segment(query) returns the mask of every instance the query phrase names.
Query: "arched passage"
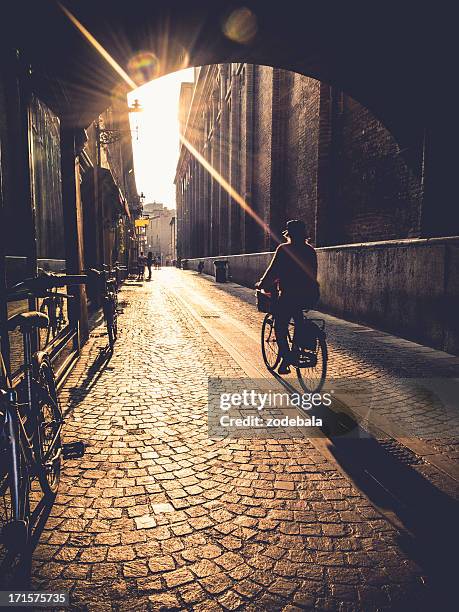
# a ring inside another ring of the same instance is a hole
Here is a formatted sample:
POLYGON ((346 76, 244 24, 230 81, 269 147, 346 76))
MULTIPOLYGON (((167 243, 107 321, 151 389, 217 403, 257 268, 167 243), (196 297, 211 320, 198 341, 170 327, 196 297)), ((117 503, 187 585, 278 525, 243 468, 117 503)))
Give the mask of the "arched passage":
MULTIPOLYGON (((348 606, 349 596, 359 605, 388 603, 380 594, 393 595, 395 608, 400 600, 410 601, 411 587, 404 590, 399 585, 399 577, 410 584, 431 583, 431 576, 412 571, 414 564, 403 556, 396 557, 396 535, 364 501, 361 506, 353 501, 358 496, 333 473, 328 481, 328 464, 322 473, 323 460, 306 448, 306 464, 296 449, 286 457, 284 452, 272 451, 280 457, 280 464, 262 448, 259 454, 241 449, 249 458, 218 456, 211 447, 209 479, 201 464, 209 448, 209 440, 203 437, 202 453, 197 432, 190 437, 189 421, 176 426, 186 432, 174 442, 170 435, 169 407, 162 392, 155 392, 160 418, 152 421, 151 373, 156 368, 162 376, 168 370, 164 365, 164 355, 174 367, 171 377, 154 378, 153 383, 168 391, 171 380, 190 383, 190 393, 178 394, 177 410, 183 409, 183 397, 200 398, 206 377, 193 377, 198 351, 203 351, 201 330, 187 344, 188 329, 170 325, 171 318, 160 318, 171 302, 156 300, 157 309, 144 309, 139 299, 137 313, 131 310, 132 324, 125 342, 139 352, 135 361, 131 352, 121 353, 113 363, 125 367, 108 379, 107 402, 101 402, 100 387, 81 409, 88 414, 87 424, 77 415, 75 427, 82 428, 96 441, 105 440, 100 453, 94 446, 89 464, 102 470, 87 470, 88 495, 83 498, 80 487, 66 490, 72 511, 66 517, 62 506, 54 519, 55 538, 38 565, 44 576, 59 579, 59 586, 68 583, 60 577, 76 579, 78 594, 94 584, 105 606, 107 591, 130 599, 142 590, 156 591, 159 579, 180 591, 180 599, 158 599, 153 594, 145 606, 175 605, 194 596, 184 599, 190 561, 195 561, 190 547, 203 549, 204 563, 192 565, 196 575, 220 572, 204 583, 223 605, 235 608, 243 605, 238 598, 223 599, 218 589, 221 568, 236 568, 244 561, 239 578, 258 573, 258 580, 266 587, 269 568, 276 564, 280 578, 268 588, 271 593, 300 595, 294 600, 301 606, 311 600, 308 592, 312 582, 319 588, 321 605, 334 607, 318 577, 327 577, 326 588, 336 595, 336 607, 348 606), (138 457, 146 458, 146 464, 156 452, 143 452, 160 431, 158 451, 176 459, 177 465, 167 466, 168 458, 161 457, 150 473, 138 457), (140 470, 122 471, 121 476, 137 476, 129 481, 117 479, 124 490, 108 487, 109 472, 104 467, 129 469, 129 465, 144 466, 140 470), (58 549, 53 544, 72 543, 80 547, 66 556, 67 548, 56 552, 56 561, 76 560, 77 569, 46 562, 45 557, 58 549), (171 509, 188 509, 179 498, 195 496, 193 506, 217 511, 209 518, 191 510, 180 518, 171 509), (219 546, 206 546, 206 538, 180 543, 180 538, 196 529, 205 535, 210 525, 212 537, 219 546), (272 540, 283 545, 257 548, 256 542, 271 543, 271 536, 266 532, 277 531, 278 517, 281 538, 272 540), (195 487, 194 472, 181 468, 196 464, 196 473, 210 488, 195 487), (99 407, 101 435, 95 436, 95 407, 99 407), (152 328, 163 333, 154 334, 154 361, 149 360, 152 328), (287 579, 294 575, 305 585, 303 593, 287 579), (166 497, 175 487, 168 474, 177 473, 177 495, 166 497), (219 487, 231 512, 219 507, 219 487), (234 495, 230 481, 235 474, 249 475, 235 483, 234 495), (114 507, 105 508, 95 503, 101 495, 114 507), (172 536, 161 515, 171 514, 172 536), (137 508, 132 509, 118 501, 130 497, 137 508), (239 526, 235 534, 249 541, 247 545, 232 535, 232 524, 239 526), (197 446, 197 454, 188 456, 186 444, 197 446), (227 550, 239 550, 245 555, 221 553, 223 544, 227 550), (106 435, 109 421, 114 424, 114 437, 106 435), (150 539, 161 539, 161 548, 152 548, 150 539), (261 486, 252 487, 254 477, 261 475, 261 486), (214 531, 215 521, 223 521, 224 528, 214 531), (95 565, 103 558, 118 564, 95 565), (68 532, 87 530, 84 538, 68 532), (296 559, 301 565, 301 574, 290 561, 296 559), (160 526, 156 531, 143 533, 143 528, 160 526), (121 582, 121 576, 133 578, 132 583, 121 582), (176 557, 164 554, 158 563, 158 554, 176 552, 176 557), (298 478, 305 464, 306 479, 298 478), (169 336, 177 330, 178 344, 169 336), (91 509, 83 501, 95 499, 91 509), (174 486, 159 488, 158 481, 174 486), (146 489, 127 484, 148 484, 146 489), (282 508, 281 512, 269 514, 268 510, 282 508), (281 476, 276 482, 264 476, 281 476), (145 412, 144 424, 137 414, 145 412), (288 547, 297 557, 285 554, 288 547), (123 544, 134 545, 135 553, 123 544), (120 403, 121 414, 113 410, 120 403), (309 487, 315 481, 324 486, 309 487), (355 542, 346 536, 358 535, 355 542), (258 536, 253 526, 264 533, 258 536), (136 384, 142 376, 145 384, 136 384)), ((332 2, 327 0, 270 3, 268 0, 247 1, 257 24, 249 41, 232 42, 222 33, 226 22, 237 3, 217 0, 176 0, 118 2, 112 0, 65 0, 63 1, 125 70, 140 51, 154 52, 157 58, 156 73, 144 75, 151 78, 185 65, 207 65, 221 62, 246 62, 290 69, 318 79, 350 94, 388 126, 402 150, 413 136, 423 139, 422 179, 428 187, 423 191, 422 226, 438 236, 455 228, 453 215, 449 215, 456 171, 451 151, 454 115, 449 107, 448 77, 453 55, 445 25, 450 17, 439 14, 443 22, 440 42, 432 34, 438 27, 439 8, 435 15, 416 4, 415 13, 407 3, 332 2)), ((28 74, 8 83, 12 91, 21 79, 55 110, 56 118, 36 100, 36 117, 41 116, 41 126, 49 116, 56 126, 62 118, 61 140, 56 137, 46 149, 37 130, 34 149, 40 162, 38 171, 51 167, 49 152, 64 154, 52 177, 58 189, 62 171, 64 221, 57 226, 61 231, 66 224, 65 260, 52 256, 56 264, 77 272, 83 263, 78 242, 81 143, 75 142, 75 128, 85 127, 109 105, 110 95, 120 78, 71 25, 56 3, 17 0, 10 18, 3 18, 4 35, 0 44, 18 51, 31 68, 21 65, 28 74)), ((449 351, 458 351, 457 299, 458 240, 413 240, 409 244, 341 245, 321 249, 324 305, 333 306, 335 314, 369 323, 449 351)), ((14 211, 14 221, 24 213, 27 221, 17 224, 20 239, 32 247, 20 260, 27 259, 29 274, 36 272, 37 246, 32 226, 36 209, 52 200, 44 190, 41 199, 32 198, 30 152, 32 126, 25 124, 27 97, 5 119, 0 111, 1 171, 11 165, 8 181, 0 181, 1 189, 7 182, 10 210, 14 211)), ((406 484, 407 498, 413 490, 419 492, 415 501, 422 500, 426 516, 432 506, 431 489, 420 484, 424 473, 434 473, 430 464, 413 473, 417 484, 404 475, 399 491, 406 484)), ((114 220, 104 215, 104 197, 87 200, 91 211, 98 211, 95 227, 102 230, 102 258, 107 255, 104 245, 104 227, 114 220)), ((410 370, 405 366, 410 350, 393 357, 399 345, 388 345, 388 368, 391 373, 399 367, 406 376, 410 370)), ((220 373, 220 348, 209 343, 203 373, 220 373)), ((279 600, 261 595, 256 583, 248 581, 244 591, 256 603, 271 609, 279 600)), ((93 367, 83 382, 83 391, 72 395, 69 410, 94 387, 93 367)), ((99 187, 104 185, 99 156, 85 171, 99 187)), ((427 532, 428 519, 405 522, 415 535, 427 532)), ((420 538, 416 543, 416 552, 429 553, 429 560, 446 552, 435 546, 433 554, 420 538)), ((0 299, 0 331, 4 341, 7 305, 0 299)), ((0 239, 0 284, 5 282, 4 242, 0 239)), ((4 110, 3 56, 0 59, 0 108, 4 110)), ((249 256, 241 254, 243 272, 255 271, 250 267, 249 256)), ((342 371, 355 375, 356 369, 343 360, 342 371)), ((399 405, 412 403, 412 397, 396 396, 399 405)), ((424 398, 418 415, 424 422, 426 413, 424 398)), ((435 514, 445 518, 446 501, 435 514)), ((383 416, 387 411, 387 396, 382 399, 383 416)), ((436 540, 445 544, 446 528, 436 540)), ((81 294, 75 306, 86 305, 81 294)), ((97 606, 99 600, 91 594, 91 605, 97 606)), ((0 214, 3 213, 3 193, 0 193, 0 214)), ((369 346, 375 336, 363 336, 369 346)), ((213 319, 212 309, 201 316, 213 319)), ((402 518, 411 513, 402 505, 402 518)), ((401 456, 409 463, 417 457, 401 456)), ((206 257, 207 272, 213 262, 206 257)), ((58 246, 55 234, 51 247, 58 246)), ((230 373, 241 371, 232 365, 230 373)), ((393 387, 387 386, 390 400, 393 387)), ((393 385, 393 376, 385 382, 393 385)))
MULTIPOLYGON (((414 138, 425 138, 426 176, 426 193, 425 222, 437 236, 459 223, 459 214, 451 222, 450 195, 454 188, 454 140, 451 129, 453 118, 453 101, 448 92, 457 46, 457 38, 451 28, 455 20, 445 7, 433 3, 389 2, 376 6, 355 2, 339 3, 328 0, 317 2, 249 0, 243 3, 226 0, 169 0, 121 2, 82 0, 65 0, 64 4, 127 72, 132 58, 142 51, 153 52, 158 60, 147 79, 184 67, 235 61, 240 61, 289 69, 337 87, 365 106, 388 127, 399 143, 402 153, 414 138), (243 42, 231 40, 224 32, 228 20, 241 6, 248 7, 255 21, 253 36, 243 42)), ((81 35, 56 3, 29 2, 20 0, 10 8, 9 18, 3 20, 3 43, 22 49, 34 62, 35 90, 54 107, 66 125, 85 127, 109 105, 109 96, 121 83, 120 77, 81 35)))
MULTIPOLYGON (((416 5, 416 10, 408 3, 389 2, 378 8, 356 2, 338 3, 328 0, 309 2, 286 0, 282 3, 251 0, 241 3, 225 0, 170 0, 121 2, 81 0, 67 0, 62 4, 71 11, 126 71, 130 59, 140 51, 152 51, 158 58, 156 77, 181 67, 239 61, 286 68, 335 85, 369 108, 395 132, 417 125, 434 124, 437 110, 442 107, 435 87, 428 87, 426 80, 435 76, 437 81, 449 73, 454 57, 453 38, 448 36, 448 15, 438 7, 416 5), (242 5, 249 8, 255 21, 254 35, 243 43, 231 40, 223 33, 229 17, 242 5), (442 39, 432 36, 441 29, 442 39)), ((72 99, 67 101, 74 120, 84 121, 106 108, 106 96, 119 81, 119 76, 112 71, 69 21, 57 3, 31 3, 19 0, 12 8, 9 19, 3 19, 6 39, 30 51, 36 71, 61 80, 63 91, 72 91, 72 99)))

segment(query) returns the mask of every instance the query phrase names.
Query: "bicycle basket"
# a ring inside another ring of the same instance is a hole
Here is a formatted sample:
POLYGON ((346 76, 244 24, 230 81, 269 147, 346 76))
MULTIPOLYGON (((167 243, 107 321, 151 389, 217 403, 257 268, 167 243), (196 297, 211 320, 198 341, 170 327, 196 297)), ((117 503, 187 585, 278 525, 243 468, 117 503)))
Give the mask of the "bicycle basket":
POLYGON ((256 293, 256 302, 258 311, 264 313, 268 313, 272 312, 272 301, 271 294, 261 290, 257 288, 256 293))

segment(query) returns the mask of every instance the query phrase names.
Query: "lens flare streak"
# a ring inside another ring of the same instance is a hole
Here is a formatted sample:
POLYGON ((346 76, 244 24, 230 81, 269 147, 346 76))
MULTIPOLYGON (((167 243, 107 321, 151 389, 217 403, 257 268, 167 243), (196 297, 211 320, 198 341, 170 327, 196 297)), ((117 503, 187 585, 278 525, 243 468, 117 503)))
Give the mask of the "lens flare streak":
POLYGON ((138 85, 133 80, 116 61, 97 40, 66 7, 59 3, 58 4, 59 6, 64 13, 80 32, 86 39, 100 54, 107 62, 123 79, 132 89, 136 89, 138 85))
MULTIPOLYGON (((196 149, 183 135, 179 137, 183 144, 197 160, 221 186, 237 203, 248 215, 252 217, 257 224, 278 243, 282 241, 279 238, 241 196, 220 174, 196 149)), ((288 254, 291 258, 306 274, 311 275, 310 271, 301 259, 289 250, 288 254)))
POLYGON ((267 233, 272 236, 275 240, 279 242, 278 237, 271 231, 269 227, 250 206, 242 197, 221 175, 196 149, 183 135, 179 137, 184 145, 196 159, 220 185, 237 203, 248 215, 252 217, 259 226, 267 233))

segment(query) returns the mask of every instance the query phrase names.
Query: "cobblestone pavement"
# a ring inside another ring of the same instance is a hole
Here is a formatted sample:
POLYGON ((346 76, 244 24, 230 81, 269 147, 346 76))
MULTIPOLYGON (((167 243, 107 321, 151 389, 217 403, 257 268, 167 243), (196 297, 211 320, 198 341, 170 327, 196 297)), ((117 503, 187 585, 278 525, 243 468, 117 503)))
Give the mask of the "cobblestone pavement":
MULTIPOLYGON (((199 611, 230 610, 431 610, 425 576, 403 547, 399 533, 308 440, 212 440, 207 437, 206 412, 208 376, 237 377, 245 375, 230 355, 183 308, 172 290, 180 271, 158 271, 151 283, 127 285, 120 294, 126 305, 120 319, 120 334, 113 357, 104 368, 96 367, 100 348, 106 341, 97 330, 82 351, 82 356, 66 382, 61 397, 67 416, 65 440, 79 439, 89 443, 84 460, 66 461, 59 493, 34 554, 32 569, 32 588, 71 589, 72 610, 146 610, 191 609, 199 611)), ((213 300, 236 301, 241 314, 260 319, 251 306, 225 293, 191 274, 182 276, 190 286, 208 292, 213 300)))
MULTIPOLYGON (((457 409, 457 387, 452 391, 445 386, 447 399, 452 401, 457 410, 445 408, 442 394, 438 392, 444 379, 459 379, 459 358, 391 335, 386 333, 320 313, 310 313, 326 319, 327 339, 329 347, 328 377, 333 378, 365 379, 372 382, 372 410, 394 423, 396 431, 401 437, 424 439, 446 457, 456 462, 459 460, 459 415, 457 409), (419 387, 416 382, 430 380, 426 387, 419 387)), ((222 284, 208 283, 207 279, 191 272, 188 281, 199 292, 204 282, 206 293, 213 304, 229 313, 237 311, 239 317, 258 334, 263 316, 255 310, 254 291, 233 283, 222 284)))

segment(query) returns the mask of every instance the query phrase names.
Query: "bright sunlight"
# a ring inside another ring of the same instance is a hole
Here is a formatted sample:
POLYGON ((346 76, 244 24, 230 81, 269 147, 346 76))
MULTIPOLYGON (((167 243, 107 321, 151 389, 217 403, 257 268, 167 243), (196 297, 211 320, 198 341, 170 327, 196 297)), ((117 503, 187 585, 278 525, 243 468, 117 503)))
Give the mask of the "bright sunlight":
POLYGON ((173 183, 179 151, 178 102, 181 83, 185 81, 193 81, 193 69, 189 68, 161 77, 142 86, 128 94, 129 106, 138 100, 144 111, 140 113, 131 113, 130 119, 133 132, 133 148, 134 162, 137 190, 145 195, 145 202, 158 201, 170 208, 175 208, 175 187, 173 183))

